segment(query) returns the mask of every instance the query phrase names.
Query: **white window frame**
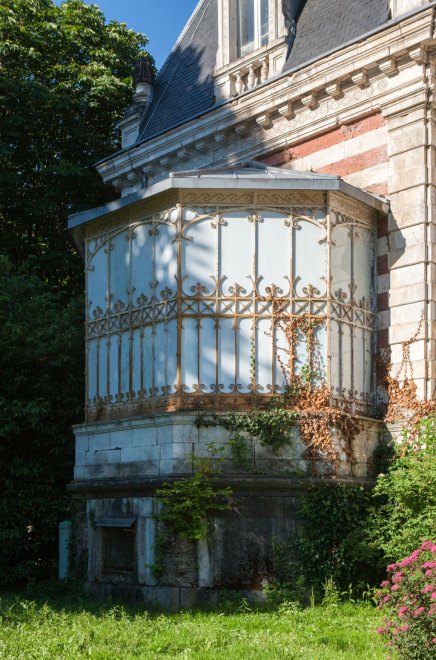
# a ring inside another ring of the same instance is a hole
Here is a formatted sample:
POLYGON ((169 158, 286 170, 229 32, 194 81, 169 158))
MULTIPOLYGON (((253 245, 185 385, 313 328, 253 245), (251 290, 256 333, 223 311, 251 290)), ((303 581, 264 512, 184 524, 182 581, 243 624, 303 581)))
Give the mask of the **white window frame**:
MULTIPOLYGON (((262 0, 249 0, 254 3, 254 39, 252 42, 242 45, 240 41, 241 36, 240 31, 241 12, 242 2, 247 2, 247 0, 237 0, 238 35, 238 56, 243 57, 251 53, 259 48, 263 45, 267 45, 269 41, 269 30, 265 33, 267 34, 262 36, 261 9, 262 0), (265 44, 261 43, 263 36, 267 37, 265 44)), ((269 15, 270 9, 268 4, 268 23, 269 21, 269 15)))

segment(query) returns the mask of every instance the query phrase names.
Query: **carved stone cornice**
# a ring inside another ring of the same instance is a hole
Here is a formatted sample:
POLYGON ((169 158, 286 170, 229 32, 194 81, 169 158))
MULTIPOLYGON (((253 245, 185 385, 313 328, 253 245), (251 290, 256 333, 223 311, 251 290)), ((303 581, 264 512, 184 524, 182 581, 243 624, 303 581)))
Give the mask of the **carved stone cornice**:
POLYGON ((411 97, 411 103, 415 102, 418 88, 422 88, 422 71, 419 65, 428 50, 436 44, 433 34, 432 7, 411 16, 370 36, 356 48, 354 44, 296 71, 291 71, 254 90, 243 94, 233 101, 216 107, 203 116, 116 155, 100 164, 97 169, 105 181, 117 180, 119 186, 132 186, 125 178, 130 170, 141 172, 144 167, 155 174, 153 182, 165 177, 170 167, 177 170, 182 158, 186 156, 180 145, 189 152, 187 159, 193 167, 216 167, 284 148, 311 135, 329 130, 341 122, 353 121, 360 116, 382 109, 384 114, 394 107, 397 99, 411 97), (233 132, 240 136, 236 151, 233 142, 225 138, 233 132), (401 57, 401 69, 396 68, 397 57, 401 57))

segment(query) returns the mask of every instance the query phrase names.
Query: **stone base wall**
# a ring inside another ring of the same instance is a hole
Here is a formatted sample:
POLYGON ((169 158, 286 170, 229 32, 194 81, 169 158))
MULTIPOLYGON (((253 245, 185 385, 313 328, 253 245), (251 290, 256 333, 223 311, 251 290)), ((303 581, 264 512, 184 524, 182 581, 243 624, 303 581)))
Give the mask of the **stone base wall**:
POLYGON ((353 456, 350 462, 339 438, 334 441, 339 457, 339 464, 333 465, 322 459, 309 461, 304 456, 306 447, 300 439, 298 425, 290 429, 291 443, 276 453, 256 439, 247 436, 247 459, 241 467, 233 457, 228 432, 222 426, 197 428, 199 422, 196 413, 169 413, 161 416, 107 423, 95 423, 75 428, 76 442, 76 454, 74 480, 78 482, 106 479, 131 478, 141 476, 156 477, 170 475, 194 474, 196 461, 206 458, 216 465, 216 471, 228 474, 247 474, 285 476, 301 475, 306 473, 364 477, 371 473, 371 457, 379 441, 380 422, 373 420, 362 420, 363 430, 353 441, 353 456))

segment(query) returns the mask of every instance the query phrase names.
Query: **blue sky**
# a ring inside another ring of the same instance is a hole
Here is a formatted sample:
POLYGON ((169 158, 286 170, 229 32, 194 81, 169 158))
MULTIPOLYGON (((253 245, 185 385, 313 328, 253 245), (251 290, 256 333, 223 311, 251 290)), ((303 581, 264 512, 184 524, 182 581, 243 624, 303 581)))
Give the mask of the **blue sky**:
MULTIPOLYGON (((146 34, 149 39, 148 48, 155 59, 158 69, 162 66, 173 45, 196 5, 198 0, 86 0, 87 4, 97 4, 105 14, 106 20, 115 20, 127 23, 128 27, 146 34)), ((60 4, 62 0, 55 0, 56 4, 60 4)))

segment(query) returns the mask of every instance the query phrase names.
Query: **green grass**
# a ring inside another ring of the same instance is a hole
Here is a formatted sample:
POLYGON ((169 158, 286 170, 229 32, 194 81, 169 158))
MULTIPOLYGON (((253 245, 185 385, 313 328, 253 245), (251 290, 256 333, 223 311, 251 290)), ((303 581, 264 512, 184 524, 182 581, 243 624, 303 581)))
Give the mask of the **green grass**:
POLYGON ((115 605, 99 603, 85 597, 72 595, 37 597, 32 600, 21 594, 5 594, 0 597, 0 658, 17 659, 46 658, 51 660, 82 658, 102 659, 159 658, 182 658, 204 660, 255 660, 281 658, 302 658, 306 660, 359 659, 381 659, 386 657, 381 639, 374 633, 381 616, 370 604, 344 604, 328 607, 318 607, 296 610, 284 607, 274 612, 257 611, 221 612, 186 612, 172 615, 151 613, 115 605))

